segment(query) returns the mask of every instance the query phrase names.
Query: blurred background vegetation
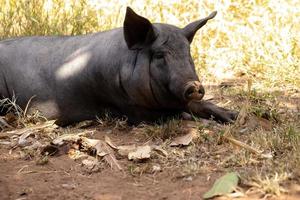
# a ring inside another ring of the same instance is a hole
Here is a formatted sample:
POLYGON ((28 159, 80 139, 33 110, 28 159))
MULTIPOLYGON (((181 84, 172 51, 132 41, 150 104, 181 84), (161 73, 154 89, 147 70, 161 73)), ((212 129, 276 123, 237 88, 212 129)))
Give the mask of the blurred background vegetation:
POLYGON ((190 22, 206 16, 213 10, 219 11, 217 17, 200 30, 195 39, 192 46, 192 52, 199 76, 207 81, 218 81, 226 79, 234 79, 242 77, 251 80, 255 89, 272 91, 279 90, 293 91, 299 90, 300 82, 300 0, 223 0, 209 1, 189 0, 155 1, 121 0, 35 0, 0 0, 0 39, 19 36, 38 35, 74 35, 106 30, 122 26, 125 13, 126 6, 130 6, 138 13, 148 18, 153 22, 160 22, 172 24, 182 27, 190 22))

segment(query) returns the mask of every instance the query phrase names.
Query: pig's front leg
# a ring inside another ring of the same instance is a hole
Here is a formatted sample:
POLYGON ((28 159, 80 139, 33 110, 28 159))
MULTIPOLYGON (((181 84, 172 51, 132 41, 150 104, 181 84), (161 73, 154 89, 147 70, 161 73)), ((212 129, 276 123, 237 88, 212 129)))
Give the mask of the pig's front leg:
POLYGON ((207 119, 213 119, 216 121, 223 123, 227 123, 232 122, 237 118, 238 112, 229 110, 215 105, 213 103, 206 101, 202 100, 200 101, 192 101, 188 103, 187 107, 187 111, 197 117, 199 117, 207 119))

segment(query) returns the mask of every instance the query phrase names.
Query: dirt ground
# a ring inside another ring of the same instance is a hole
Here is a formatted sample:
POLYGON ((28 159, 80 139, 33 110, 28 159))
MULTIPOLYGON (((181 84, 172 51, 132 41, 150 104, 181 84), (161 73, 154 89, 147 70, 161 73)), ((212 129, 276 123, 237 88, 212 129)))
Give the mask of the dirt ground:
POLYGON ((191 181, 187 181, 177 180, 173 178, 174 174, 170 170, 156 175, 144 175, 140 177, 134 177, 121 173, 114 172, 109 169, 104 170, 99 173, 90 175, 82 172, 79 164, 71 160, 65 156, 58 157, 60 158, 51 159, 50 164, 46 166, 36 166, 34 162, 15 160, 7 160, 1 167, 1 199, 79 199, 155 199, 198 199, 204 193, 211 181, 207 181, 205 176, 196 177, 191 181), (23 167, 33 172, 26 174, 17 172, 23 167))
MULTIPOLYGON (((208 188, 212 183, 213 179, 205 176, 200 176, 194 177, 190 180, 182 180, 170 165, 170 169, 166 169, 161 172, 154 174, 146 174, 134 176, 127 172, 130 170, 120 171, 112 170, 108 167, 99 172, 90 174, 85 171, 80 162, 76 162, 65 155, 50 158, 49 162, 45 165, 36 165, 35 160, 21 160, 17 154, 8 155, 8 149, 1 147, 0 188, 1 199, 82 199, 161 199, 198 199, 208 188)), ((130 141, 134 140, 134 135, 124 134, 118 134, 114 136, 120 141, 130 141)), ((129 161, 123 158, 120 162, 122 166, 129 165, 129 161)), ((95 138, 100 138, 104 135, 97 131, 95 138)))
MULTIPOLYGON (((120 171, 112 170, 107 166, 97 172, 91 173, 85 170, 80 161, 71 159, 68 155, 62 155, 50 157, 48 162, 43 165, 38 165, 35 159, 23 159, 16 150, 9 154, 9 149, 3 145, 0 148, 0 200, 16 199, 20 200, 30 199, 34 200, 49 199, 84 199, 103 200, 136 199, 201 199, 202 195, 210 188, 215 180, 225 172, 216 170, 212 173, 199 173, 196 175, 183 177, 180 172, 178 166, 172 166, 164 167, 161 171, 154 173, 146 173, 134 174, 129 172, 130 161, 126 159, 118 159, 124 170, 120 171)), ((135 134, 119 132, 114 133, 110 133, 110 137, 119 144, 131 142, 139 143, 138 138, 135 134)), ((271 199, 289 199, 291 200, 300 198, 300 190, 295 190, 293 193, 279 197, 274 197, 271 199)), ((98 131, 94 134, 94 138, 102 139, 107 133, 107 131, 98 131)), ((238 199, 258 199, 262 197, 256 194, 238 199)))
MULTIPOLYGON (((21 134, 2 131, 0 137, 0 200, 82 199, 91 200, 180 199, 202 199, 203 194, 208 191, 216 180, 227 172, 235 171, 241 174, 242 179, 238 189, 239 199, 276 199, 293 200, 300 199, 300 173, 299 169, 298 136, 299 117, 297 113, 299 98, 293 98, 290 103, 286 97, 282 105, 291 105, 291 115, 287 107, 283 107, 283 114, 281 114, 279 97, 275 102, 267 97, 262 98, 256 94, 249 100, 250 107, 257 115, 265 113, 267 109, 278 105, 278 112, 274 114, 268 114, 269 119, 257 118, 251 118, 248 112, 243 124, 233 126, 221 125, 209 120, 197 122, 199 137, 184 147, 170 147, 170 143, 177 135, 182 133, 181 127, 183 122, 171 121, 162 126, 154 125, 145 125, 138 127, 129 126, 120 121, 107 122, 105 120, 63 128, 46 129, 37 131, 31 130, 32 134, 26 136, 23 146, 16 145, 20 140, 21 134), (137 161, 132 161, 115 153, 116 159, 123 170, 114 169, 100 159, 100 165, 95 168, 89 168, 83 164, 83 160, 78 154, 78 144, 69 146, 54 155, 41 157, 41 150, 25 150, 26 146, 31 147, 37 142, 43 145, 48 144, 56 138, 66 134, 77 134, 86 133, 87 138, 100 140, 104 141, 107 135, 115 145, 142 145, 151 144, 160 145, 168 155, 157 153, 151 154, 151 158, 137 161), (268 154, 273 154, 270 158, 261 158, 250 150, 223 140, 220 136, 229 127, 234 137, 239 141, 243 142, 268 154), (245 180, 260 174, 254 185, 250 186, 245 180), (279 197, 273 194, 280 191, 279 197), (276 122, 277 117, 282 122, 276 122), (287 178, 280 176, 286 174, 287 178)), ((218 91, 217 95, 212 94, 215 100, 231 107, 239 106, 246 97, 236 95, 229 106, 228 96, 235 96, 230 92, 218 91)), ((219 197, 216 199, 232 199, 233 195, 228 197, 219 197)))

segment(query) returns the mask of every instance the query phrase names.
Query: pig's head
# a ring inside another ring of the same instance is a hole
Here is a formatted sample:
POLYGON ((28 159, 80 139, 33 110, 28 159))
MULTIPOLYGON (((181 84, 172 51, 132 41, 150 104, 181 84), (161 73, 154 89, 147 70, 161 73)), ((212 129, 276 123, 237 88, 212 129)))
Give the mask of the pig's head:
POLYGON ((196 32, 211 19, 215 17, 216 11, 212 13, 207 17, 191 23, 186 26, 182 29, 168 24, 153 24, 147 19, 137 15, 132 9, 127 8, 124 24, 124 35, 127 46, 130 50, 138 52, 135 63, 137 73, 133 79, 138 81, 134 86, 139 94, 139 98, 148 105, 150 104, 167 108, 182 106, 192 100, 201 100, 204 95, 204 89, 195 71, 195 67, 190 52, 190 45, 196 32))

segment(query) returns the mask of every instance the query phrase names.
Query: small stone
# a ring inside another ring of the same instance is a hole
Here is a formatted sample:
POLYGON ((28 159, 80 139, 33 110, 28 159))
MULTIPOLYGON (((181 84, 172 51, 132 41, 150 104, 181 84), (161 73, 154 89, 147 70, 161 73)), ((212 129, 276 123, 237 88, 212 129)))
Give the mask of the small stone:
POLYGON ((66 189, 67 189, 71 190, 76 188, 75 184, 62 184, 61 186, 66 189))

